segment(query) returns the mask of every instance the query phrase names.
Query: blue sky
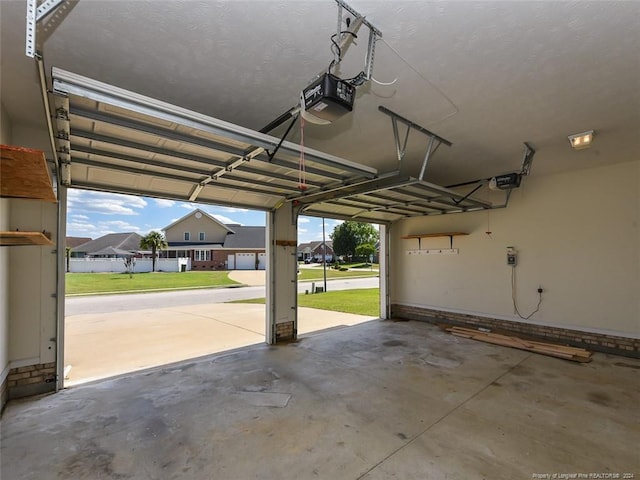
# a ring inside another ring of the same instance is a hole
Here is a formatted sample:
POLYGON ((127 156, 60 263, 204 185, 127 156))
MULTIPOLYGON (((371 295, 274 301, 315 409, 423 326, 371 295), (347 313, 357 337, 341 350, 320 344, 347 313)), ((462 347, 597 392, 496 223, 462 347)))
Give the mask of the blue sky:
MULTIPOLYGON (((98 238, 109 233, 134 232, 144 235, 153 230, 159 231, 196 208, 203 210, 224 223, 232 223, 250 226, 264 226, 266 221, 266 213, 259 211, 150 198, 74 189, 68 189, 67 236, 98 238)), ((300 217, 298 225, 298 242, 303 243, 316 240, 322 240, 322 219, 313 217, 300 217)), ((339 220, 326 219, 325 224, 327 240, 336 225, 343 222, 339 220)))

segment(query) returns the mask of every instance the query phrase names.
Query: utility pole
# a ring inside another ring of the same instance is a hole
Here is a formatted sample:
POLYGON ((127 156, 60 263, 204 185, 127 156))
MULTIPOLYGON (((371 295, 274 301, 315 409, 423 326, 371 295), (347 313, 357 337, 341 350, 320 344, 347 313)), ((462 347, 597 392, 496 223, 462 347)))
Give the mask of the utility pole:
POLYGON ((328 291, 327 290, 327 278, 326 265, 327 253, 325 235, 325 219, 323 216, 322 220, 323 242, 323 264, 324 286, 324 292, 328 291))

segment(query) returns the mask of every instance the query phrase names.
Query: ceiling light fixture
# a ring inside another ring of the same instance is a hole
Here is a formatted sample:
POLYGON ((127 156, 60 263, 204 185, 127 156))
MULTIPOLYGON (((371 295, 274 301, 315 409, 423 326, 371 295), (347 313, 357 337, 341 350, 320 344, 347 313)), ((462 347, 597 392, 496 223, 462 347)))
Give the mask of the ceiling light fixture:
POLYGON ((594 132, 593 130, 584 132, 568 136, 568 138, 573 149, 578 150, 588 148, 590 147, 593 140, 594 132))

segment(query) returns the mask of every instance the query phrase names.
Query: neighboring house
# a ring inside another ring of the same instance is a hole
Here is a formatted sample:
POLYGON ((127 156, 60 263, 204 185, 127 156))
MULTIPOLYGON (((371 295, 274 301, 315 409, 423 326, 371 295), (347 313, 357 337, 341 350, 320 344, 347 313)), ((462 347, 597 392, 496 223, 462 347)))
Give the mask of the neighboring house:
POLYGON ((326 255, 325 260, 331 263, 334 259, 334 252, 332 246, 332 241, 328 241, 324 242, 320 241, 304 243, 299 245, 297 251, 299 261, 321 262, 324 256, 326 255), (325 242, 326 244, 326 254, 325 251, 325 242))
POLYGON ((72 250, 71 257, 115 258, 122 258, 134 255, 140 256, 140 242, 142 238, 139 234, 132 232, 126 233, 111 233, 77 246, 72 250))
POLYGON ((92 241, 92 238, 88 237, 71 237, 67 236, 66 238, 65 245, 68 248, 75 249, 76 247, 88 242, 92 241))
POLYGON ((244 226, 233 224, 224 224, 200 209, 196 209, 163 229, 169 248, 164 253, 170 258, 187 257, 191 259, 191 269, 196 270, 249 270, 258 269, 262 270, 266 268, 265 233, 265 226, 244 226))

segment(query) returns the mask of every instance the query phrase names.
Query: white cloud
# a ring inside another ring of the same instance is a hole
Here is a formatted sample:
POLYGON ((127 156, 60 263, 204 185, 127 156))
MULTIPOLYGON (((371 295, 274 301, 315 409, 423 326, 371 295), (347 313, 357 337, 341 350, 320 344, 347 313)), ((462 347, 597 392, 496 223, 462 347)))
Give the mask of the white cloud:
POLYGON ((75 222, 71 222, 67 224, 67 236, 89 237, 96 238, 95 233, 97 229, 95 225, 88 223, 75 222))
POLYGON ((249 210, 247 209, 232 207, 220 207, 216 210, 220 210, 227 213, 242 213, 249 212, 249 210))
POLYGON ((101 192, 85 191, 74 189, 70 189, 68 193, 68 210, 70 215, 76 215, 86 213, 90 213, 108 215, 140 215, 135 209, 142 209, 148 204, 143 198, 130 195, 124 195, 101 192))
POLYGON ((141 230, 136 233, 138 233, 143 236, 144 236, 153 231, 159 232, 164 235, 164 233, 162 230, 164 227, 150 227, 147 225, 145 225, 145 229, 141 229, 141 230))
POLYGON ((298 230, 298 234, 304 234, 308 232, 308 230, 303 228, 299 228, 298 230))
POLYGON ((113 221, 107 221, 99 222, 99 225, 103 228, 108 228, 122 232, 129 231, 133 231, 138 232, 142 229, 139 226, 131 224, 127 222, 119 220, 115 220, 113 221))
POLYGON ((228 217, 219 214, 215 214, 209 213, 210 215, 219 221, 225 224, 237 224, 242 225, 242 223, 236 221, 228 217))
POLYGON ((172 200, 162 199, 154 199, 156 206, 157 206, 161 208, 169 208, 174 206, 176 202, 172 200))
POLYGON ((199 207, 196 206, 196 205, 188 203, 182 202, 180 205, 181 208, 184 208, 192 211, 199 207))
POLYGON ((299 217, 298 220, 298 224, 310 223, 311 220, 309 218, 303 217, 299 217))
POLYGON ((121 220, 105 221, 91 222, 79 220, 81 221, 72 221, 67 223, 67 235, 71 236, 90 237, 94 239, 110 233, 133 232, 139 233, 140 235, 146 234, 140 227, 121 220))

